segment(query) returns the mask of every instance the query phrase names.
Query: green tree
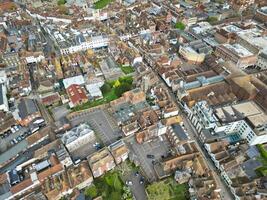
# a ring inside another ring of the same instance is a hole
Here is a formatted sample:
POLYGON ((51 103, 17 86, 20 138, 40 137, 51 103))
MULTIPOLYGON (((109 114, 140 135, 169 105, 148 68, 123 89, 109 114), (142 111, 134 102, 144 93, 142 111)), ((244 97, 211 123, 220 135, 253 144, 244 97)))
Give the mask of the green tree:
POLYGON ((113 86, 114 88, 115 86, 115 88, 120 86, 121 84, 119 80, 116 80, 113 86))
POLYGON ((178 22, 175 24, 175 28, 182 30, 184 30, 186 28, 185 24, 182 23, 182 22, 178 22))
POLYGON ((85 196, 92 197, 90 198, 95 198, 97 195, 97 189, 95 185, 91 186, 85 189, 85 193, 84 191, 85 196))
POLYGON ((209 16, 207 20, 209 23, 214 23, 218 21, 218 18, 214 16, 209 16))
POLYGON ((105 82, 104 84, 100 89, 103 94, 106 94, 110 92, 112 88, 111 87, 109 83, 105 82))
POLYGON ((66 0, 58 0, 57 4, 60 5, 64 5, 66 2, 66 0))
POLYGON ((124 82, 122 83, 121 84, 121 85, 115 88, 115 94, 119 97, 125 92, 131 90, 131 84, 127 83, 128 82, 124 82))
POLYGON ((120 83, 127 83, 131 85, 133 82, 133 78, 130 76, 126 76, 124 77, 120 77, 119 79, 120 83))

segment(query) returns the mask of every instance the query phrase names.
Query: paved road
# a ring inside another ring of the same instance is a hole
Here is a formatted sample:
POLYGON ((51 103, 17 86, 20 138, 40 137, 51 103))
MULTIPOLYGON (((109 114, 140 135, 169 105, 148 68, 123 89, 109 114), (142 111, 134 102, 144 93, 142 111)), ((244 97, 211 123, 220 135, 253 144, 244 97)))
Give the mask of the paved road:
POLYGON ((120 169, 122 177, 121 177, 124 183, 131 181, 132 183, 132 185, 129 185, 129 187, 132 193, 136 200, 146 200, 147 198, 145 190, 145 188, 146 180, 144 184, 140 184, 141 177, 143 177, 143 175, 138 170, 139 174, 137 175, 134 174, 137 172, 137 171, 130 168, 126 162, 122 162, 118 167, 120 169))
POLYGON ((27 149, 28 144, 26 140, 24 140, 19 143, 15 145, 0 155, 0 163, 2 163, 2 164, 6 162, 17 155, 19 153, 27 149))
POLYGON ((132 172, 127 178, 127 180, 132 182, 132 185, 129 186, 131 190, 131 191, 134 196, 136 200, 146 200, 147 198, 145 190, 145 186, 144 184, 140 184, 140 181, 141 175, 135 176, 134 172, 132 172))

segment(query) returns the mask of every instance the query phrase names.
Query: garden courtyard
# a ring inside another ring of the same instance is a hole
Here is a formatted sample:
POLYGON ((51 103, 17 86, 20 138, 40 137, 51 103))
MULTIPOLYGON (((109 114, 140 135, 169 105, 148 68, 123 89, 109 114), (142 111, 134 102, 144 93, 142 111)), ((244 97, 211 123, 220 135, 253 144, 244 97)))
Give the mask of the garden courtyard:
POLYGON ((112 172, 107 172, 105 175, 94 180, 94 184, 86 189, 84 194, 88 197, 93 198, 100 196, 105 200, 122 200, 120 199, 131 200, 132 196, 128 187, 125 186, 120 177, 119 173, 115 171, 110 171, 112 172))
POLYGON ((187 200, 189 195, 188 191, 188 187, 187 184, 178 184, 172 179, 174 178, 168 178, 159 182, 156 182, 152 184, 147 186, 146 191, 147 189, 148 200, 187 200))

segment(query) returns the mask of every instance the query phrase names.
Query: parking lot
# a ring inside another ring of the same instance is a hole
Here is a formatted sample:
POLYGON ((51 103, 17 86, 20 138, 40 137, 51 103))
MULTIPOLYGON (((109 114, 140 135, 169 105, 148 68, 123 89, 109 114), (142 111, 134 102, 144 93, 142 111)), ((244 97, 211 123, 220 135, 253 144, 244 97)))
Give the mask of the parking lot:
POLYGON ((81 123, 87 122, 95 132, 99 138, 104 144, 105 145, 109 145, 114 142, 117 141, 118 138, 122 136, 121 130, 120 130, 115 121, 108 113, 107 111, 101 110, 98 110, 90 112, 87 113, 85 112, 80 115, 75 117, 71 119, 71 126, 75 126, 81 123))
POLYGON ((62 118, 67 116, 67 115, 70 111, 71 110, 67 109, 67 105, 63 105, 52 109, 53 119, 54 117, 55 121, 60 120, 62 118))
POLYGON ((96 138, 95 140, 93 140, 89 143, 87 143, 87 144, 80 147, 76 150, 72 152, 70 152, 71 157, 72 155, 73 160, 84 159, 89 155, 90 155, 98 150, 96 148, 94 145, 95 144, 98 142, 96 138))
POLYGON ((162 156, 167 156, 169 152, 170 148, 170 144, 169 143, 163 135, 162 140, 158 138, 155 139, 150 142, 148 142, 141 144, 136 143, 136 141, 134 137, 129 138, 126 142, 131 150, 133 151, 134 155, 134 159, 137 159, 140 164, 140 165, 147 177, 149 181, 155 181, 157 178, 153 165, 152 161, 160 161, 162 158, 162 156), (147 155, 152 155, 154 156, 153 160, 152 158, 148 158, 147 155))
POLYGON ((22 139, 21 135, 23 135, 25 131, 28 131, 28 128, 17 126, 17 129, 15 131, 11 132, 10 128, 9 131, 10 132, 1 135, 1 152, 6 150, 10 148, 16 144, 20 142, 25 138, 23 137, 22 139), (16 142, 13 141, 16 140, 16 142))

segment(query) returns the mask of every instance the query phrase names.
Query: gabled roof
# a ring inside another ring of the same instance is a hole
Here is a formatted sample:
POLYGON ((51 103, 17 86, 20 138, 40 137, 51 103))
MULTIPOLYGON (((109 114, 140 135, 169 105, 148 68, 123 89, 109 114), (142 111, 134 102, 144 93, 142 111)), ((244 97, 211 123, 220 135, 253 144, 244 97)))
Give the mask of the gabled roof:
POLYGON ((80 88, 82 87, 76 84, 74 84, 70 85, 67 89, 67 92, 69 96, 72 103, 74 104, 78 103, 83 100, 87 100, 88 99, 83 88, 80 88))
POLYGON ((26 98, 23 98, 18 105, 19 112, 19 116, 23 119, 30 115, 35 113, 39 111, 37 106, 35 100, 26 98))

